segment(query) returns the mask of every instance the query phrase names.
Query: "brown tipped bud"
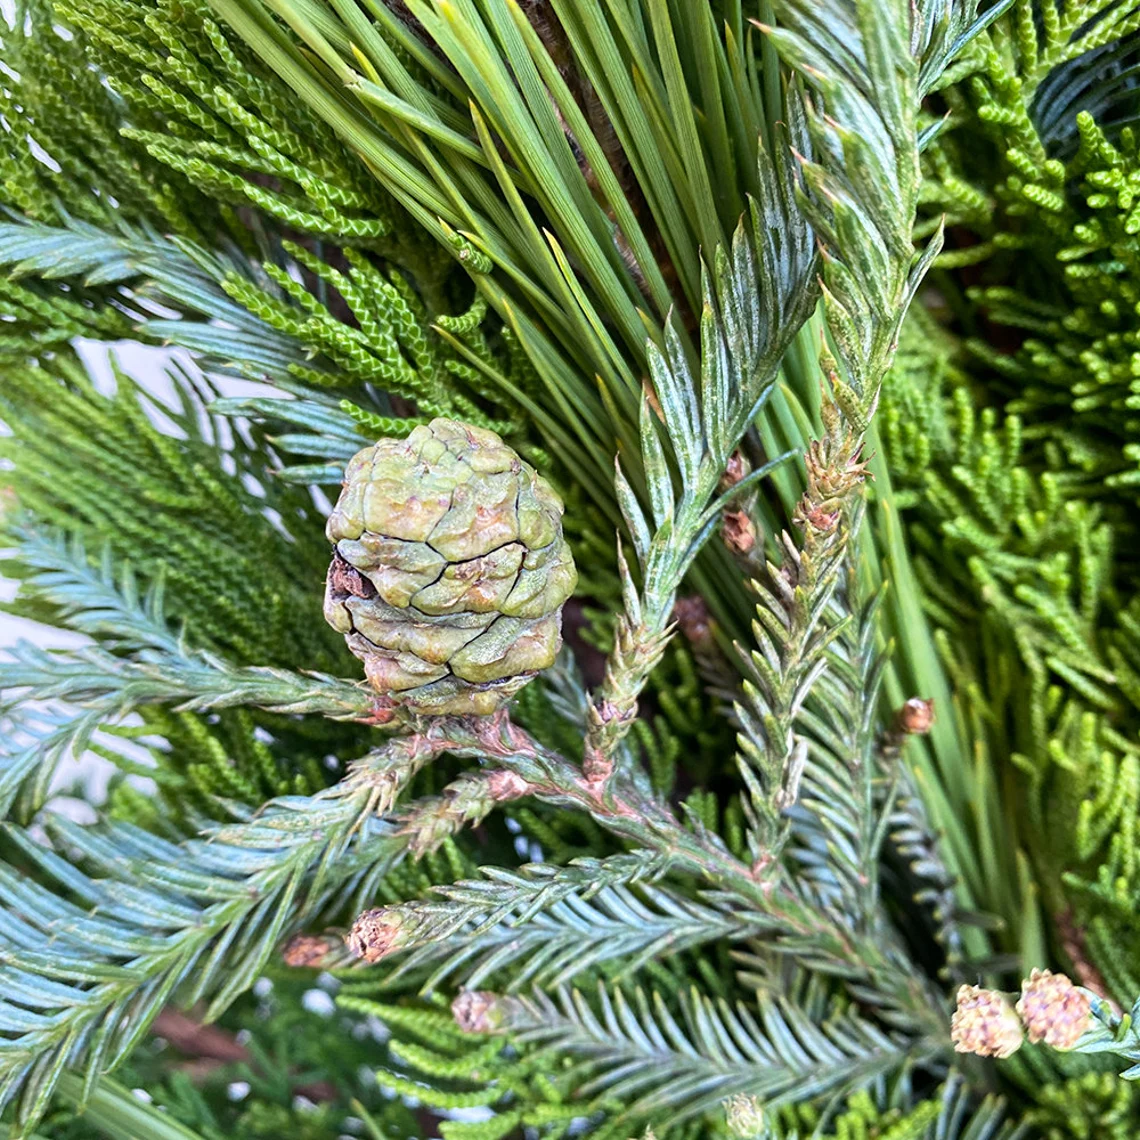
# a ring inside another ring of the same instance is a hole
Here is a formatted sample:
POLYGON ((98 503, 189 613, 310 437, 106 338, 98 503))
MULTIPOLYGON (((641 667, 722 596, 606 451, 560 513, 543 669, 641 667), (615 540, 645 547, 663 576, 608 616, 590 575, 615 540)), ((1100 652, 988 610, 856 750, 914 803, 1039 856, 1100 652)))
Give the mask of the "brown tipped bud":
POLYGON ((756 544, 756 532, 754 524, 746 512, 741 510, 726 510, 723 515, 723 524, 722 531, 724 540, 729 549, 739 554, 748 554, 756 544))
POLYGON ((739 450, 734 452, 728 461, 720 481, 720 489, 722 493, 741 483, 751 472, 751 465, 739 450))
POLYGON ((1068 1050, 1073 1048, 1089 1026, 1091 1004, 1087 996, 1064 974, 1055 974, 1048 970, 1034 969, 1029 978, 1022 982, 1022 994, 1016 1008, 1024 1024, 1030 1043, 1043 1042, 1054 1049, 1068 1050))
POLYGON ((962 985, 957 993, 957 1007, 951 1019, 951 1038, 957 1052, 989 1057, 1006 1058, 1018 1050, 1023 1040, 1022 1026, 1013 1008, 1001 993, 976 986, 962 985))
POLYGON ((896 718, 897 729, 901 732, 908 735, 924 735, 930 732, 935 722, 934 700, 914 697, 907 700, 898 712, 896 718))
POLYGON ((300 934, 292 938, 283 948, 282 957, 286 965, 295 968, 318 968, 332 949, 332 945, 328 939, 319 936, 300 934))
POLYGON ((494 770, 487 773, 487 790, 491 799, 496 802, 506 802, 526 796, 532 792, 532 786, 524 779, 516 773, 505 770, 494 770))
POLYGON ((408 933, 403 915, 396 908, 378 908, 364 912, 357 918, 345 940, 348 949, 355 955, 371 963, 376 962, 399 949, 408 942, 408 933))
POLYGON ((491 1034, 500 1028, 504 1019, 503 999, 496 993, 489 991, 461 991, 452 1003, 451 1010, 456 1023, 463 1032, 475 1034, 491 1034))
POLYGON ((696 645, 704 645, 709 643, 712 637, 712 619, 706 604, 700 596, 695 595, 678 599, 675 604, 672 616, 686 639, 696 645))

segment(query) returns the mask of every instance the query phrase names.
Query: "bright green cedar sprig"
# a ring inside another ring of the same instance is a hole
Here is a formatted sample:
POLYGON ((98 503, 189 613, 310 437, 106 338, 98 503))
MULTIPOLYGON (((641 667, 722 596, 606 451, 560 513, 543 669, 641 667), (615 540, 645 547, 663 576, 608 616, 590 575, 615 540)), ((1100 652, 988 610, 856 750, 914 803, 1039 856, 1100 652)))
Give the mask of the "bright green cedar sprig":
MULTIPOLYGON (((911 502, 904 508, 928 611, 940 628, 944 654, 959 677, 973 737, 1016 796, 1029 800, 1032 822, 1018 838, 1025 850, 1000 910, 1017 915, 1025 949, 1035 939, 1034 892, 1044 899, 1046 926, 1056 922, 1065 954, 1122 999, 1136 990, 1137 965, 1128 950, 1134 925, 1133 827, 1136 744, 1131 547, 1135 506, 1130 382, 1135 299, 1128 266, 1133 258, 1129 60, 1137 14, 1131 5, 1093 5, 1077 10, 1048 3, 1018 5, 976 40, 941 88, 951 118, 925 157, 924 229, 944 211, 957 236, 935 268, 956 335, 920 352, 926 375, 905 367, 888 401, 895 405, 891 465, 911 502)), ((987 827, 1017 834, 1014 818, 987 827)), ((913 331, 915 346, 930 332, 929 320, 913 331)))

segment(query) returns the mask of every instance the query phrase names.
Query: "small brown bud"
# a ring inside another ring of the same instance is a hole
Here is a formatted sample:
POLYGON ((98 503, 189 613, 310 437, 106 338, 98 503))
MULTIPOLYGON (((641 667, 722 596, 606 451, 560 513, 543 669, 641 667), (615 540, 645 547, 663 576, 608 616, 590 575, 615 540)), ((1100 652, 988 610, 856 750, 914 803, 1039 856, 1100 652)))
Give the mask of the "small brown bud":
POLYGON ((371 712, 366 716, 359 719, 361 723, 379 726, 390 723, 398 715, 397 706, 388 697, 377 695, 373 698, 371 712))
POLYGON ((408 938, 403 916, 393 908, 377 908, 365 912, 358 916, 345 940, 348 949, 355 955, 371 963, 376 962, 400 949, 407 942, 408 938))
POLYGON ((523 797, 531 793, 532 787, 528 782, 516 773, 506 770, 494 770, 487 773, 487 788, 490 798, 496 802, 506 802, 523 797))
POLYGON ((914 697, 907 700, 898 712, 896 719, 898 730, 908 735, 924 735, 930 732, 935 722, 934 700, 914 697))
POLYGON ((1022 1026, 1013 1008, 1001 993, 976 986, 962 985, 957 993, 957 1007, 951 1019, 951 1037, 956 1051, 987 1057, 1006 1058, 1018 1050, 1023 1040, 1022 1026))
POLYGON ((754 524, 746 512, 733 509, 724 511, 722 531, 724 540, 729 549, 739 554, 748 554, 756 544, 756 532, 754 524))
POLYGON ((288 941, 282 952, 283 961, 288 966, 295 968, 318 968, 333 947, 327 938, 304 934, 298 934, 288 941))
POLYGON ((674 606, 673 617, 685 638, 695 645, 707 645, 712 637, 712 619, 706 604, 699 594, 687 597, 678 598, 674 606))
POLYGON ((721 492, 725 492, 743 481, 751 472, 751 465, 742 453, 738 449, 730 456, 720 481, 719 488, 721 492))
POLYGON ((1077 988, 1067 976, 1035 968, 1029 978, 1022 982, 1022 994, 1016 1008, 1025 1026, 1029 1040, 1033 1043, 1043 1042, 1050 1047, 1061 1050, 1072 1049, 1089 1026, 1091 1004, 1087 996, 1077 988))
POLYGON ((494 1032, 501 1026, 503 1019, 502 1000, 498 994, 490 991, 461 991, 454 1000, 451 1007, 452 1013, 457 1025, 463 1032, 477 1034, 488 1034, 494 1032))

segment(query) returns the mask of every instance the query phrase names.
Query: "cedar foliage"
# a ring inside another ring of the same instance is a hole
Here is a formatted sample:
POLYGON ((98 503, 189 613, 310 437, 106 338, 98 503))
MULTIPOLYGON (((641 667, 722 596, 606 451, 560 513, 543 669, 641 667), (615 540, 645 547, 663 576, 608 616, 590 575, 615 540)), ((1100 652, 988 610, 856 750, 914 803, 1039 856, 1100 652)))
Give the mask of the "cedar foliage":
POLYGON ((1079 1056, 1029 1046, 997 1065, 966 1064, 951 1051, 948 994, 962 980, 1006 986, 1047 963, 1126 1007, 1136 993, 1138 678, 1135 572, 1136 71, 1140 10, 1125 0, 918 0, 368 0, 28 0, 0 35, 0 404, 5 574, 20 584, 11 612, 73 635, 70 649, 19 642, 0 661, 0 1118, 12 1136, 201 1137, 807 1137, 971 1140, 1134 1135, 1140 1107, 1113 1054, 1140 1057, 1132 1021, 1097 1003, 1100 1029, 1079 1056), (570 648, 502 717, 381 724, 354 661, 320 615, 326 499, 357 449, 441 415, 496 429, 561 490, 581 577, 570 648), (59 812, 63 760, 88 750, 115 773, 90 825, 59 812), (164 377, 92 374, 90 342, 127 340, 185 351, 164 377), (400 953, 366 968, 343 949, 342 933, 369 906, 400 930, 400 953), (168 1030, 177 1008, 222 1029, 223 1057, 168 1030), (525 782, 527 797, 495 803, 482 772, 506 767, 525 782), (934 698, 935 725, 907 725, 910 698, 934 698), (482 1023, 452 1014, 457 993, 482 1010, 482 1023))

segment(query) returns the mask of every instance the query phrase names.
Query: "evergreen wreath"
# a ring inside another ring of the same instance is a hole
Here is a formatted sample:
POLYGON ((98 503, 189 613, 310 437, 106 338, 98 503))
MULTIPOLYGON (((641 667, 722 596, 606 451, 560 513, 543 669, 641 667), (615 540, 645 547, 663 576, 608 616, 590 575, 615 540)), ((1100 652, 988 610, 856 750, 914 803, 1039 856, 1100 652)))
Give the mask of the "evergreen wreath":
POLYGON ((1137 557, 1140 403, 1140 3, 1108 0, 23 0, 0 27, 0 525, 13 614, 42 628, 0 656, 0 1135, 45 1140, 336 1140, 341 1137, 836 1140, 1127 1140, 1140 1129, 1140 608, 1137 557), (114 353, 118 341, 178 349, 150 374, 132 375, 114 353), (68 781, 67 760, 97 757, 111 774, 105 796, 68 781))

